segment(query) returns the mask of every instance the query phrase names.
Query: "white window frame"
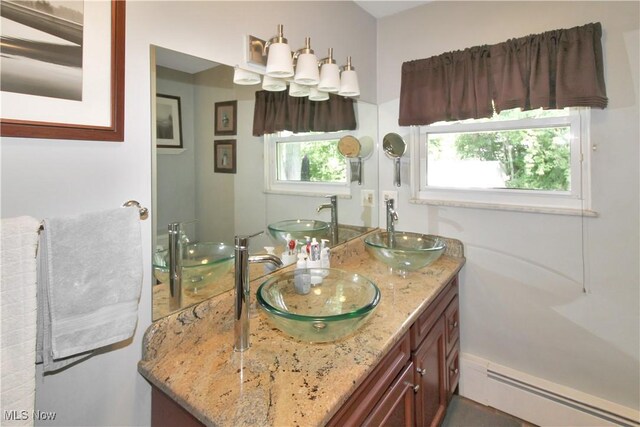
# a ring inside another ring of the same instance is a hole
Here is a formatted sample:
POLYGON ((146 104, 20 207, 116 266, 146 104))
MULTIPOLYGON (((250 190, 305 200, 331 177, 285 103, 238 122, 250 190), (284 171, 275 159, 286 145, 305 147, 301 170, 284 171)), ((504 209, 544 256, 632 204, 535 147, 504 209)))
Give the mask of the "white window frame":
POLYGON ((343 131, 341 132, 333 132, 310 134, 283 136, 279 133, 269 134, 264 135, 265 183, 265 193, 283 194, 287 194, 309 196, 324 196, 327 194, 333 194, 345 197, 351 197, 351 182, 349 162, 345 159, 347 175, 345 183, 298 182, 277 180, 277 154, 276 150, 277 142, 289 142, 322 141, 332 139, 338 140, 349 133, 343 131))
POLYGON ((504 120, 489 122, 462 122, 412 127, 410 136, 412 152, 418 154, 411 157, 411 194, 413 203, 435 205, 457 206, 576 215, 596 215, 591 211, 590 144, 590 108, 569 108, 569 115, 557 117, 529 118, 513 120, 504 120), (429 133, 447 133, 493 131, 554 127, 557 126, 570 126, 571 163, 571 191, 549 191, 535 190, 434 187, 427 184, 427 158, 428 154, 427 139, 429 133))

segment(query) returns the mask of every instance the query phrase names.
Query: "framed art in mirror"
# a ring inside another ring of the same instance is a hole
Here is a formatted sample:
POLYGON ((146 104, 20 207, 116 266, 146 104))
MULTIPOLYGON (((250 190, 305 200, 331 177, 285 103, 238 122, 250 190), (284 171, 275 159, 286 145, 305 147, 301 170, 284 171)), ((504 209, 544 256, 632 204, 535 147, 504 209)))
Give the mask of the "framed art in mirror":
POLYGON ((157 94, 156 99, 156 145, 160 148, 175 148, 179 149, 183 148, 180 97, 169 95, 157 94))
POLYGON ((214 172, 219 173, 230 173, 235 174, 237 165, 236 154, 236 140, 220 140, 218 141, 214 141, 214 172))
POLYGON ((237 101, 233 100, 234 101, 219 102, 215 103, 215 126, 214 133, 216 136, 229 135, 235 135, 237 131, 237 101))
POLYGON ((106 1, 32 2, 34 6, 19 2, 2 2, 3 25, 0 31, 3 40, 0 64, 0 98, 2 105, 0 124, 1 136, 8 137, 124 141, 124 71, 125 49, 125 0, 106 1), (91 16, 106 16, 112 19, 87 19, 91 16), (41 10, 40 5, 47 6, 47 11, 41 10), (4 43, 13 39, 16 43, 4 43))

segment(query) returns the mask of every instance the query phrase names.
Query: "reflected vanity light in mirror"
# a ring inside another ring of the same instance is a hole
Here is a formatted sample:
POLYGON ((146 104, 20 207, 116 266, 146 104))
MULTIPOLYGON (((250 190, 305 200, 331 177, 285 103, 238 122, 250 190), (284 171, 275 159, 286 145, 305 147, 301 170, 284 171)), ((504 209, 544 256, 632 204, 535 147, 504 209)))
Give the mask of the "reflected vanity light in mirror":
POLYGON ((240 85, 255 85, 261 83, 261 78, 259 74, 254 72, 242 69, 236 66, 234 70, 234 74, 233 83, 240 85))

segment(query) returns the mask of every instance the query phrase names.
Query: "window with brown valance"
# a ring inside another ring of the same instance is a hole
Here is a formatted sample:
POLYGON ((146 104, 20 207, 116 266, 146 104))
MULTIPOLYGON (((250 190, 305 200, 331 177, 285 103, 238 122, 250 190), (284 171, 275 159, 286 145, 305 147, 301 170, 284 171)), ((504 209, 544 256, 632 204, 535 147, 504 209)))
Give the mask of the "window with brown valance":
POLYGON ((603 56, 601 43, 602 29, 600 23, 591 23, 583 26, 557 30, 510 40, 499 44, 479 46, 403 63, 400 99, 399 126, 425 125, 440 121, 490 117, 495 109, 497 113, 505 109, 518 108, 528 110, 540 108, 549 109, 584 106, 588 107, 605 108, 607 104, 603 65, 603 56))
POLYGON ((255 93, 255 103, 253 129, 253 136, 261 136, 265 134, 286 130, 296 133, 307 132, 330 132, 356 129, 356 118, 352 99, 331 94, 328 101, 310 101, 308 97, 290 97, 286 91, 272 92, 262 90, 255 93))

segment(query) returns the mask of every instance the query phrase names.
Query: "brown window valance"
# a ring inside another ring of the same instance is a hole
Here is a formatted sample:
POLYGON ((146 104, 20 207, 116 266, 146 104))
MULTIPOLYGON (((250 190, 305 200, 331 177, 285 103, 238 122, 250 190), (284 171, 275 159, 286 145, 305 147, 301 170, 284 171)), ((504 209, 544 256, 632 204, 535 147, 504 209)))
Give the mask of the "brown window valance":
POLYGON ((255 103, 253 129, 253 136, 261 136, 265 134, 286 130, 296 133, 305 132, 330 132, 356 129, 356 118, 352 99, 331 94, 328 101, 311 101, 306 97, 290 97, 286 91, 272 92, 262 90, 255 93, 255 103))
POLYGON ((430 124, 438 121, 490 117, 494 107, 497 112, 516 107, 526 110, 541 108, 549 109, 581 106, 605 108, 607 104, 604 76, 601 40, 602 31, 600 22, 577 27, 557 30, 510 40, 494 45, 487 45, 446 53, 425 59, 404 62, 402 68, 399 122, 401 126, 430 124))

